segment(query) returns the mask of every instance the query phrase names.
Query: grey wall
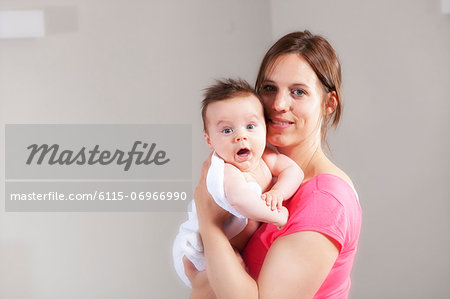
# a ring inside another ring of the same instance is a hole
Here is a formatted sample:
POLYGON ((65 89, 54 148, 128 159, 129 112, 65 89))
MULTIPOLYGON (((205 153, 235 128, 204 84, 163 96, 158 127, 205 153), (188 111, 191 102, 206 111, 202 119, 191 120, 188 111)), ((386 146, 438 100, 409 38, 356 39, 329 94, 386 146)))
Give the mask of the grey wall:
POLYGON ((342 125, 330 139, 334 159, 353 179, 360 196, 363 212, 363 224, 359 250, 353 274, 352 298, 450 298, 450 198, 449 192, 450 142, 449 138, 450 120, 447 115, 450 108, 450 16, 441 13, 439 0, 391 1, 386 0, 378 1, 271 1, 274 39, 289 31, 308 28, 329 38, 337 50, 343 67, 344 95, 345 106, 342 125))
MULTIPOLYGON (((338 131, 330 136, 334 160, 352 177, 359 192, 364 213, 360 250, 354 269, 352 298, 448 298, 450 294, 450 200, 447 189, 449 161, 448 119, 450 86, 450 16, 441 14, 439 0, 391 1, 225 1, 59 1, 1 0, 0 9, 45 9, 47 36, 33 40, 0 40, 0 124, 11 123, 191 123, 193 127, 193 184, 197 179, 201 162, 208 152, 202 137, 199 110, 202 89, 216 77, 239 76, 253 82, 260 61, 268 46, 283 34, 293 30, 309 29, 327 37, 338 51, 343 66, 345 107, 343 121, 338 131)), ((188 293, 171 268, 171 244, 179 225, 186 216, 182 213, 6 213, 0 208, 0 298, 185 298, 188 293)), ((0 163, 3 169, 5 157, 1 146, 0 163)), ((0 184, 3 202, 4 185, 0 184)))
MULTIPOLYGON (((268 1, 109 1, 15 1, 1 0, 0 10, 31 9, 45 9, 47 35, 41 39, 0 40, 0 82, 1 140, 4 140, 4 123, 187 123, 193 125, 193 183, 197 180, 201 163, 208 153, 202 134, 200 107, 202 89, 213 82, 213 78, 228 76, 239 76, 253 82, 262 56, 270 39, 270 6, 268 1)), ((171 247, 179 225, 186 217, 186 213, 4 213, 4 184, 0 184, 1 203, 0 216, 0 298, 188 298, 188 290, 176 275, 172 266, 171 247)), ((2 166, 1 177, 4 181, 4 149, 2 145, 0 162, 2 166)))

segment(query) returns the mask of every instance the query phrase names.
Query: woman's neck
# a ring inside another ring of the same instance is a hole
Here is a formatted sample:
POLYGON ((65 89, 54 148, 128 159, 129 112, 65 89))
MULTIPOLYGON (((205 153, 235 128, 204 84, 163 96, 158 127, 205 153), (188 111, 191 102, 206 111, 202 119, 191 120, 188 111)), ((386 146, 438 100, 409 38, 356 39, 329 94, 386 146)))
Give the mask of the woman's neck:
POLYGON ((315 140, 311 142, 306 142, 303 144, 297 145, 290 147, 279 147, 278 151, 292 159, 300 166, 304 173, 305 180, 309 179, 315 176, 317 167, 319 163, 324 161, 324 159, 327 160, 327 158, 323 152, 320 141, 315 140))

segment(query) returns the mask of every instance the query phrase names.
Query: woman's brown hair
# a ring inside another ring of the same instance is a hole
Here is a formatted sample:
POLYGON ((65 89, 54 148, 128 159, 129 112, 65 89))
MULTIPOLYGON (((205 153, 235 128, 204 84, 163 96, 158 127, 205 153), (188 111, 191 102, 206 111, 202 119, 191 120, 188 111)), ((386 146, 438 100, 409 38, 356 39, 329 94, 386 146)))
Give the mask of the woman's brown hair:
MULTIPOLYGON (((326 141, 326 135, 328 126, 336 127, 341 117, 342 111, 341 80, 341 68, 339 60, 333 48, 327 40, 321 36, 313 34, 307 30, 306 31, 289 33, 278 40, 267 52, 261 64, 255 86, 256 91, 261 94, 267 70, 272 67, 277 58, 285 54, 297 54, 302 56, 310 65, 319 79, 324 89, 327 93, 331 92, 335 92, 337 100, 337 105, 335 110, 331 114, 326 115, 322 123, 322 141, 326 141)), ((323 103, 324 109, 327 103, 323 103)))

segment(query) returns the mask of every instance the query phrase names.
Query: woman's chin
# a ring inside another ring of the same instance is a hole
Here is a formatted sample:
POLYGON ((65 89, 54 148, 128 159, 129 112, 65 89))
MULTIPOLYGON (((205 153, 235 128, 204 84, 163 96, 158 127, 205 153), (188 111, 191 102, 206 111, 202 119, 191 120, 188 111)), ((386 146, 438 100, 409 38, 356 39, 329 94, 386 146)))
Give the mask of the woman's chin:
POLYGON ((276 147, 283 147, 290 146, 286 137, 279 134, 272 134, 271 136, 269 135, 267 139, 270 144, 276 147))

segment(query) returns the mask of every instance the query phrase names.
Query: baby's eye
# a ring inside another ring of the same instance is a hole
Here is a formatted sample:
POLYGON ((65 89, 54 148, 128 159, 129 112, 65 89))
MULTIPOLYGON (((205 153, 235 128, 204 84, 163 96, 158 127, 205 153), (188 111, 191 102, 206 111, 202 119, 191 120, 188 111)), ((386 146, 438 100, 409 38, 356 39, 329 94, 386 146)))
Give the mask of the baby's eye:
POLYGON ((222 133, 229 134, 233 132, 232 129, 228 128, 226 128, 222 130, 222 133))
POLYGON ((305 91, 301 89, 292 89, 294 90, 290 90, 292 91, 290 92, 296 96, 303 96, 305 95, 305 91))
POLYGON ((251 130, 255 128, 255 125, 253 124, 248 124, 247 127, 247 129, 251 130))

